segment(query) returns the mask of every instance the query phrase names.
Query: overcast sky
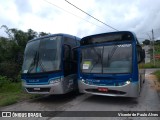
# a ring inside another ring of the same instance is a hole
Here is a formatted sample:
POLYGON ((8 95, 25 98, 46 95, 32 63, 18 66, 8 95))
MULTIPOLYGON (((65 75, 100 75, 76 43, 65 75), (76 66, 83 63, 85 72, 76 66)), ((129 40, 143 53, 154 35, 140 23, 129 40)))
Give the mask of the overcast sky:
MULTIPOLYGON (((26 31, 30 28, 38 32, 44 31, 42 32, 57 33, 66 33, 78 36, 79 37, 83 37, 88 35, 116 31, 112 29, 97 21, 78 10, 69 4, 64 0, 47 0, 48 2, 45 0, 0 0, 0 26, 6 25, 10 28, 16 28, 21 30, 26 31)), ((148 34, 151 38, 151 30, 153 29, 155 34, 155 38, 160 38, 160 0, 67 0, 96 18, 109 25, 119 30, 129 30, 135 32, 139 38, 143 38, 149 39, 148 34)), ((4 36, 4 30, 2 27, 0 30, 0 36, 4 36)), ((141 40, 145 39, 138 39, 141 40)))

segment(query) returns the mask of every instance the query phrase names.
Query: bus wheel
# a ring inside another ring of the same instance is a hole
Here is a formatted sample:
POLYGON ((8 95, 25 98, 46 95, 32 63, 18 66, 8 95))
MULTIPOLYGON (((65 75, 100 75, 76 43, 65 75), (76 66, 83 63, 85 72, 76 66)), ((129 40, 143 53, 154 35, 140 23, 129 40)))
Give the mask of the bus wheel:
POLYGON ((145 83, 145 79, 143 79, 143 83, 145 83))

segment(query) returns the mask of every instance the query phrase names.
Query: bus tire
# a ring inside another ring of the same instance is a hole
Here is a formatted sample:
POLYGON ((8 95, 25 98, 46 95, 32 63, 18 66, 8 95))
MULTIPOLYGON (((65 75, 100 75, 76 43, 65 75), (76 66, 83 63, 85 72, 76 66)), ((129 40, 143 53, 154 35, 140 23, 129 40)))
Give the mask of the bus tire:
POLYGON ((143 83, 145 83, 145 79, 144 78, 143 83))

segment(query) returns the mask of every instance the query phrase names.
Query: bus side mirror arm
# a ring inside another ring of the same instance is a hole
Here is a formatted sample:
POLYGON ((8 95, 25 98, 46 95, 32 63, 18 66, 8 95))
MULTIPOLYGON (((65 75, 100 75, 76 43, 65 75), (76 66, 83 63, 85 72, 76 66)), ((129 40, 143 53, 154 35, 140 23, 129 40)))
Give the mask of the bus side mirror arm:
POLYGON ((79 46, 72 48, 72 51, 75 50, 79 48, 79 46))
POLYGON ((67 46, 71 51, 71 46, 67 44, 64 44, 64 46, 67 46))

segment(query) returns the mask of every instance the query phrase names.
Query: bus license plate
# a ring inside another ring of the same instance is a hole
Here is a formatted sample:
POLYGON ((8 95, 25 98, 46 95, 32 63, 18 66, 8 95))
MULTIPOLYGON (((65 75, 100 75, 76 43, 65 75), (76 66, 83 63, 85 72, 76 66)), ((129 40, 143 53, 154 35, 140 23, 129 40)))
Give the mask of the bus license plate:
POLYGON ((34 88, 34 90, 40 90, 40 88, 34 88))
POLYGON ((98 88, 98 91, 103 92, 108 92, 108 88, 98 88))

